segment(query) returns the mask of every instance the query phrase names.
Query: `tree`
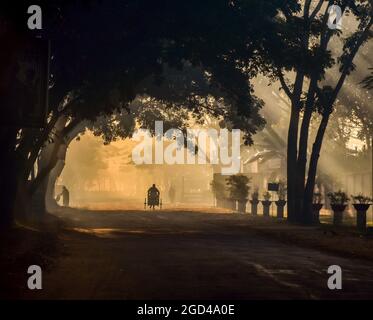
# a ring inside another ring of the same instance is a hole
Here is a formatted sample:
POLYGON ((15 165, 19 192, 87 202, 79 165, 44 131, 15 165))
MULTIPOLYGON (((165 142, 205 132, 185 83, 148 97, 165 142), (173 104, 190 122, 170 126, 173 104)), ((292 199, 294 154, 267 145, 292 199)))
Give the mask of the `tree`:
POLYGON ((241 175, 233 175, 226 179, 226 183, 228 187, 228 191, 229 193, 230 199, 240 201, 247 200, 250 188, 249 185, 250 180, 247 176, 241 175))
POLYGON ((371 36, 372 16, 372 3, 368 1, 338 1, 343 13, 350 15, 351 19, 355 20, 357 27, 343 39, 342 46, 338 40, 342 37, 343 32, 328 28, 329 14, 329 8, 335 1, 292 1, 292 10, 285 8, 278 17, 278 23, 268 43, 267 52, 271 53, 276 50, 277 55, 272 58, 269 68, 272 78, 279 81, 282 88, 291 101, 291 111, 288 135, 287 166, 288 183, 288 220, 308 223, 312 222, 312 213, 311 206, 320 152, 326 129, 338 97, 347 77, 354 69, 353 61, 360 49, 368 40, 371 36), (307 154, 309 139, 309 130, 312 116, 315 111, 321 118, 313 146, 309 162, 307 160, 307 154), (326 75, 326 70, 336 70, 338 79, 334 82, 326 75), (332 48, 332 45, 341 49, 341 54, 332 48))
MULTIPOLYGON (((255 52, 261 41, 266 25, 274 23, 269 19, 275 16, 277 6, 284 4, 273 1, 264 4, 256 1, 238 2, 220 1, 192 1, 179 3, 169 0, 159 2, 149 1, 86 1, 82 2, 54 0, 39 2, 45 10, 44 29, 38 35, 52 40, 52 74, 50 94, 50 110, 46 127, 37 130, 22 128, 4 128, 0 147, 7 151, 4 155, 5 170, 1 173, 1 190, 8 200, 1 204, 3 223, 8 224, 11 220, 10 212, 15 199, 18 183, 24 184, 32 195, 58 161, 57 155, 66 142, 65 138, 84 120, 93 120, 97 117, 126 107, 135 97, 146 93, 145 79, 150 76, 161 77, 165 65, 182 69, 185 61, 200 67, 208 78, 210 88, 218 89, 223 93, 225 104, 234 106, 227 115, 236 123, 244 121, 248 126, 260 118, 257 112, 261 106, 252 94, 248 80, 257 73, 258 67, 255 58, 244 69, 237 66, 236 51, 247 58, 255 52), (31 174, 43 148, 51 141, 48 164, 40 167, 36 175, 31 174)), ((1 34, 1 40, 7 49, 2 52, 1 61, 5 66, 15 49, 13 39, 29 33, 19 12, 27 12, 27 1, 20 1, 16 7, 7 2, 1 16, 7 26, 6 32, 1 34)), ((247 141, 253 132, 248 131, 247 141)))

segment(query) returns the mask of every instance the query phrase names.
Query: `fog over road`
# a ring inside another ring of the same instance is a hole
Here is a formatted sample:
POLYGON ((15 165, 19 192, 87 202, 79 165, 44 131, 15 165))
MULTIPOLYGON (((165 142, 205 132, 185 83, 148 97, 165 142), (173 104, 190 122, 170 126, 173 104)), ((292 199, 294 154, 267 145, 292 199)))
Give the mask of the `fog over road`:
POLYGON ((43 290, 39 291, 27 292, 25 298, 76 299, 306 299, 373 298, 373 265, 363 261, 346 259, 314 250, 282 243, 261 235, 250 227, 250 217, 246 215, 216 213, 211 209, 212 213, 182 210, 145 212, 141 211, 92 211, 72 209, 66 209, 55 213, 64 220, 66 230, 61 233, 60 240, 63 246, 60 255, 52 269, 45 273, 43 279, 43 290), (343 290, 332 291, 327 288, 328 275, 325 269, 334 264, 342 266, 343 272, 343 290))

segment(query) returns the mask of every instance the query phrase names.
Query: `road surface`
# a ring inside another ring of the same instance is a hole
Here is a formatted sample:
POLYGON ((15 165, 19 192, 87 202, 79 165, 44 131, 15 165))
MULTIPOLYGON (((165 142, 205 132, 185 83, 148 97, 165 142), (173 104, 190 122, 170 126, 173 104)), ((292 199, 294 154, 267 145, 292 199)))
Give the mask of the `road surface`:
POLYGON ((373 298, 373 271, 372 264, 363 261, 346 259, 318 251, 282 243, 259 234, 250 228, 250 220, 247 216, 234 214, 189 212, 179 209, 175 211, 134 212, 115 211, 61 210, 56 214, 64 221, 66 230, 59 235, 62 246, 60 255, 53 267, 43 276, 43 290, 26 292, 24 298, 41 299, 308 299, 373 298), (330 265, 340 265, 343 271, 343 290, 329 290, 327 286, 328 275, 326 271, 330 265))

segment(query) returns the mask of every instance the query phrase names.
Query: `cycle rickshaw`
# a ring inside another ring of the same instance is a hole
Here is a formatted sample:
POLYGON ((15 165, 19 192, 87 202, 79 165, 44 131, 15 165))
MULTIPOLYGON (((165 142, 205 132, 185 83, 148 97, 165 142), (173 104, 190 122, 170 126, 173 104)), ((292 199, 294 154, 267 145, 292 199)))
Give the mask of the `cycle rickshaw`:
POLYGON ((155 210, 155 207, 160 207, 158 208, 162 209, 162 200, 160 197, 160 193, 158 189, 157 189, 154 184, 148 191, 147 194, 147 198, 145 198, 144 204, 144 208, 146 211, 147 206, 151 209, 155 210))

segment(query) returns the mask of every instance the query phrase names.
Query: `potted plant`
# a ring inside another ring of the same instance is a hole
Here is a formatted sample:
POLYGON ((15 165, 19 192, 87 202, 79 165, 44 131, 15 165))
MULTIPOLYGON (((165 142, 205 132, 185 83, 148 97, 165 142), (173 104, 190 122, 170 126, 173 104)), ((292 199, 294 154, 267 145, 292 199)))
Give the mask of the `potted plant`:
POLYGON ((366 215, 367 211, 372 203, 372 199, 361 194, 355 196, 351 196, 353 200, 353 205, 355 209, 357 212, 357 217, 356 215, 357 221, 357 227, 359 231, 364 232, 366 231, 366 215))
POLYGON ((264 201, 261 201, 263 206, 263 216, 270 216, 270 208, 272 201, 270 201, 271 197, 271 195, 268 191, 263 194, 264 201))
POLYGON ((278 196, 278 200, 275 202, 277 207, 277 218, 282 219, 284 218, 284 208, 286 204, 286 195, 287 191, 286 189, 286 185, 284 181, 280 180, 279 184, 279 188, 277 192, 278 196))
POLYGON ((313 215, 313 221, 315 224, 319 224, 320 222, 320 210, 321 210, 323 206, 322 201, 322 197, 321 193, 318 192, 313 194, 313 201, 312 205, 313 215))
POLYGON ((246 211, 246 205, 248 200, 249 188, 250 190, 249 184, 250 180, 247 176, 243 175, 233 175, 226 179, 229 193, 229 197, 232 201, 236 202, 237 200, 238 204, 238 212, 243 213, 247 212, 246 211))
POLYGON ((349 199, 347 195, 342 191, 340 190, 336 192, 332 192, 328 193, 328 197, 329 197, 332 209, 334 214, 333 215, 333 224, 337 226, 341 225, 343 221, 343 213, 347 206, 349 199))
POLYGON ((250 200, 251 206, 251 214, 256 215, 257 215, 257 209, 259 201, 259 195, 258 188, 255 188, 255 189, 251 196, 252 200, 250 200))

